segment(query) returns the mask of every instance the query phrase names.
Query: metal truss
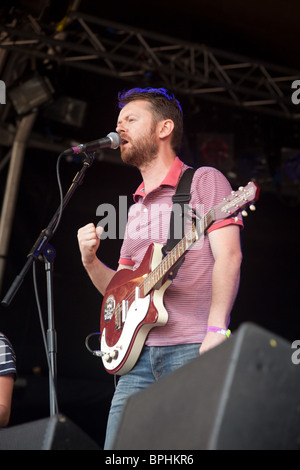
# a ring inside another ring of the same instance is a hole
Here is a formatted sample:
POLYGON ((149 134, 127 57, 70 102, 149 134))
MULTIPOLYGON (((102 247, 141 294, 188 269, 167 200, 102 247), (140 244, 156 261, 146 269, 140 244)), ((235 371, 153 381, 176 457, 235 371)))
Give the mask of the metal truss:
POLYGON ((155 83, 168 88, 175 92, 213 101, 275 116, 296 120, 300 119, 299 107, 292 103, 292 82, 300 78, 300 72, 211 48, 205 45, 190 43, 151 32, 111 22, 76 11, 72 11, 64 22, 49 33, 45 28, 28 15, 24 24, 0 25, 0 49, 13 51, 25 57, 33 57, 45 63, 55 62, 61 65, 77 68, 99 74, 134 82, 155 83))

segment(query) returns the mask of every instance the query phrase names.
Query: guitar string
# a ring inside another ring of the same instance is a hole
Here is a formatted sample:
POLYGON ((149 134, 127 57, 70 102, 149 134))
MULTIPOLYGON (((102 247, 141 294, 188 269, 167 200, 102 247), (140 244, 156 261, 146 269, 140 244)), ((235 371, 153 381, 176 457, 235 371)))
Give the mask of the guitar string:
MULTIPOLYGON (((176 251, 179 250, 179 255, 176 260, 177 261, 192 244, 196 241, 197 237, 192 236, 198 233, 194 227, 190 232, 183 237, 168 254, 162 261, 141 283, 136 286, 140 291, 143 286, 145 286, 145 282, 151 285, 148 289, 148 293, 159 280, 174 264, 171 259, 176 251), (159 273, 158 279, 154 282, 150 280, 155 277, 163 267, 163 274, 159 273), (182 245, 185 244, 185 245, 182 251, 182 245), (172 263, 170 266, 170 262, 172 263)), ((123 308, 122 303, 119 302, 115 309, 115 315, 118 315, 115 319, 115 325, 121 325, 122 310, 123 308)), ((127 298, 123 299, 131 305, 135 297, 135 291, 131 292, 127 298)), ((208 218, 210 211, 198 222, 203 226, 204 219, 208 218)), ((201 229, 201 234, 205 231, 201 229)), ((145 288, 144 290, 144 296, 145 294, 145 288)))
MULTIPOLYGON (((149 292, 159 280, 170 268, 174 263, 170 265, 171 258, 173 253, 179 248, 180 257, 184 253, 185 249, 181 252, 183 242, 187 242, 187 234, 168 254, 156 268, 148 275, 146 279, 145 279, 136 286, 140 292, 144 286, 143 293, 145 297, 145 281, 150 285, 150 289, 148 288, 149 292), (159 273, 163 269, 163 274, 159 273), (156 280, 157 274, 158 278, 156 280)), ((121 321, 123 305, 119 302, 115 309, 115 314, 116 316, 115 321, 116 327, 121 326, 121 321)), ((134 300, 135 296, 135 290, 129 294, 129 296, 123 299, 131 305, 134 300)))
MULTIPOLYGON (((140 292, 143 287, 143 293, 145 296, 145 281, 152 286, 148 291, 150 291, 157 282, 162 275, 159 275, 159 277, 153 285, 153 279, 157 275, 158 271, 164 267, 163 272, 167 263, 168 266, 169 262, 171 253, 176 250, 178 246, 182 243, 182 239, 173 249, 162 261, 145 279, 136 286, 140 292)), ((118 326, 121 325, 121 321, 120 316, 122 316, 122 311, 123 307, 122 303, 119 302, 116 307, 115 312, 117 316, 114 323, 118 326)), ((123 300, 131 305, 134 300, 135 296, 135 290, 128 294, 130 295, 123 300)))

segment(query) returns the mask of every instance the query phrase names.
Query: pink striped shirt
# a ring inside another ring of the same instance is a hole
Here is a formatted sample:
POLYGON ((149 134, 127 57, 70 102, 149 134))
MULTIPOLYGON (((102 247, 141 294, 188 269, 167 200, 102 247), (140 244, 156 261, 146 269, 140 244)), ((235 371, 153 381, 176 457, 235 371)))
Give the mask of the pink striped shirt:
MULTIPOLYGON (((201 237, 185 255, 185 259, 172 283, 164 293, 164 305, 168 313, 168 321, 165 326, 152 328, 147 338, 146 344, 152 346, 202 342, 206 333, 207 321, 211 302, 212 284, 212 272, 214 260, 207 235, 201 237)), ((119 264, 129 265, 136 269, 140 264, 150 243, 154 242, 165 245, 168 237, 172 200, 179 178, 188 167, 176 156, 173 166, 160 186, 149 193, 145 196, 143 183, 139 186, 134 195, 135 204, 130 208, 124 239, 121 250, 119 264)), ((231 191, 231 186, 222 173, 212 167, 201 167, 196 170, 191 187, 191 197, 190 206, 203 216, 214 206, 223 200, 231 191)), ((242 226, 242 221, 240 216, 237 222, 232 218, 216 222, 209 228, 208 232, 229 224, 237 224, 242 226)))

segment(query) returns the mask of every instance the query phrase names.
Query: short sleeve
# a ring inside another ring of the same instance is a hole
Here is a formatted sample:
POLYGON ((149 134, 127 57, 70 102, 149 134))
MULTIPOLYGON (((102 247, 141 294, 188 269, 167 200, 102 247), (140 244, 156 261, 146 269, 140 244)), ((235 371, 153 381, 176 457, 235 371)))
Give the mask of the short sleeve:
MULTIPOLYGON (((215 206, 222 202, 232 191, 232 187, 226 177, 218 170, 212 167, 200 167, 195 173, 195 174, 192 186, 192 205, 197 205, 196 209, 200 210, 200 216, 202 216, 208 212, 215 206)), ((235 217, 221 219, 213 223, 208 229, 208 233, 214 230, 227 225, 234 224, 243 227, 242 215, 239 213, 236 220, 235 217)))

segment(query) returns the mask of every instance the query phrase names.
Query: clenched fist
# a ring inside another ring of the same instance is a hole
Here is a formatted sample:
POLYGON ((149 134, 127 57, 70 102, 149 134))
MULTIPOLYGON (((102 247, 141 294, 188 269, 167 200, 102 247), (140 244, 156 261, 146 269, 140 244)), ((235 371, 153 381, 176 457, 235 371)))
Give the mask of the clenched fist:
POLYGON ((96 257, 96 253, 99 247, 100 243, 100 237, 103 231, 103 227, 95 227, 94 223, 90 223, 83 227, 78 230, 77 237, 81 254, 83 266, 87 267, 95 261, 96 257))

